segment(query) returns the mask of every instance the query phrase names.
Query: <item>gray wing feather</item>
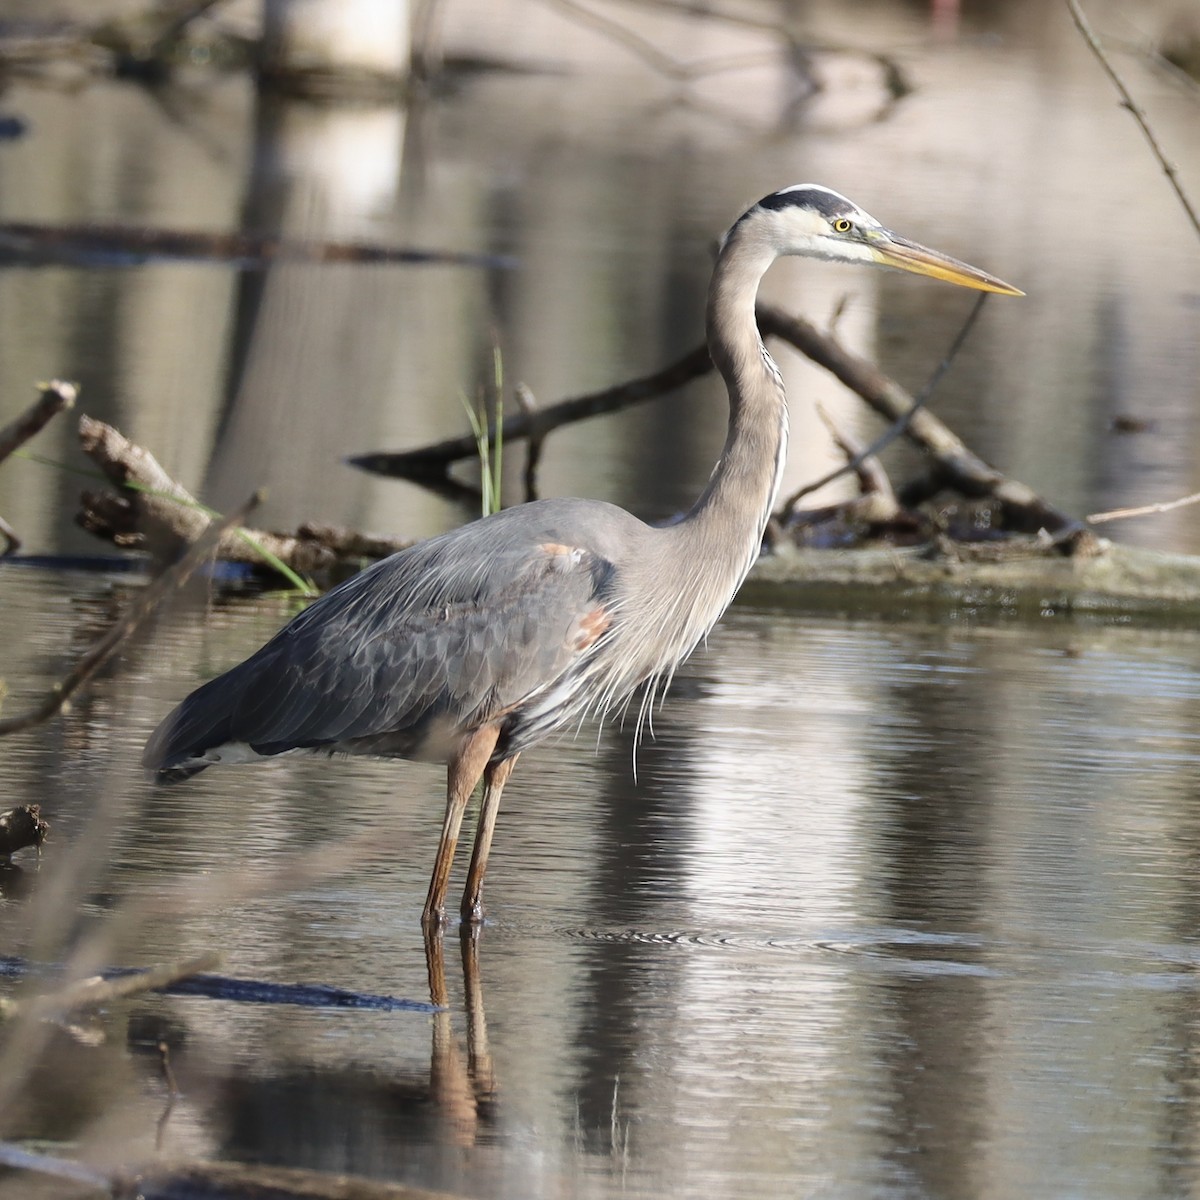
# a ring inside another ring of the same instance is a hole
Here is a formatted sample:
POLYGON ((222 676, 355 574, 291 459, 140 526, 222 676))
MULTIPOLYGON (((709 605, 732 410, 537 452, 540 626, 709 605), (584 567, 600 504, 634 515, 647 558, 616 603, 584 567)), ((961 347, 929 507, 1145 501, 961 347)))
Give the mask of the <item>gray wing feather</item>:
POLYGON ((554 529, 536 527, 520 538, 487 536, 507 532, 493 518, 418 545, 371 567, 314 603, 245 662, 193 692, 158 728, 145 749, 144 764, 164 772, 226 742, 244 743, 265 754, 410 732, 415 738, 424 724, 442 715, 467 726, 482 722, 550 686, 580 657, 577 638, 580 623, 607 594, 614 565, 599 553, 559 546, 547 553, 554 529))

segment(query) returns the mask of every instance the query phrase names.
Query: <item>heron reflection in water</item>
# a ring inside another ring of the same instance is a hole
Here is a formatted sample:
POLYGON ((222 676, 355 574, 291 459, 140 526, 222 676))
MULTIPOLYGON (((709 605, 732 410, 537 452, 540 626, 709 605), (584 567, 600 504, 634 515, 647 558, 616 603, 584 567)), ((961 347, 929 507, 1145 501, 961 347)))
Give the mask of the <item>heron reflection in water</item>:
POLYGON ((719 619, 757 558, 786 460, 788 425, 783 383, 756 326, 755 303, 761 278, 777 257, 788 255, 894 267, 983 291, 1020 296, 1020 291, 986 273, 891 232, 845 197, 819 185, 796 185, 768 195, 739 217, 722 240, 709 289, 706 320, 709 351, 729 391, 729 435, 705 489, 681 522, 653 527, 612 504, 586 499, 544 499, 507 509, 399 552, 342 584, 298 616, 249 659, 191 693, 158 727, 145 749, 144 762, 161 781, 180 780, 218 763, 251 761, 293 751, 362 754, 446 763, 447 805, 422 921, 427 930, 442 926, 451 867, 465 808, 481 776, 485 787, 460 915, 469 924, 483 920, 482 889, 501 793, 521 753, 550 735, 621 708, 641 688, 639 725, 656 697, 666 690, 676 669, 719 619))

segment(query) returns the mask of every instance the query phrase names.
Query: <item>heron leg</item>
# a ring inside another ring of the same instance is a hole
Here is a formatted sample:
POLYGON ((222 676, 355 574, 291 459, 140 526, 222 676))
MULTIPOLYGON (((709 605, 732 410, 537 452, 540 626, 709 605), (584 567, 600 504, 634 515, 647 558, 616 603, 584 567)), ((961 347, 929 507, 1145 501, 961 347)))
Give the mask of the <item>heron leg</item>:
POLYGON ((466 738, 447 767, 447 801, 442 830, 427 898, 422 917, 422 925, 427 929, 441 927, 445 919, 445 898, 458 837, 465 808, 492 754, 499 735, 498 726, 485 726, 466 738))
POLYGON ((484 791, 474 846, 461 908, 463 922, 478 924, 483 921, 482 888, 502 791, 517 762, 518 754, 487 767, 484 772, 484 791))

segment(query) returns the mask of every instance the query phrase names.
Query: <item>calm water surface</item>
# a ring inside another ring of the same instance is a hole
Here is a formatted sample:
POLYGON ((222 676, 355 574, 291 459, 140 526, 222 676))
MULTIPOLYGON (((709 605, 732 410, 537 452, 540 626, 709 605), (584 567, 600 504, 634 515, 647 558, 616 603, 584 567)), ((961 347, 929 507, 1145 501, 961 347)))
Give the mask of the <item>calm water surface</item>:
MULTIPOLYGON (((456 936, 446 939, 447 1016, 313 1012, 181 998, 133 1000, 103 1015, 104 1047, 54 1046, 29 1075, 5 1132, 124 1162, 166 1151, 361 1172, 481 1196, 1181 1195, 1200 1185, 1196 1136, 1200 895, 1196 879, 1200 637, 1116 626, 879 624, 735 609, 682 676, 635 761, 630 736, 616 729, 543 748, 521 763, 499 829, 477 962, 464 971, 456 936), (183 1095, 160 1127, 166 1096, 148 1041, 168 1036, 183 1095)), ((6 880, 3 944, 27 953, 90 933, 102 960, 141 964, 217 948, 229 974, 427 997, 427 962, 417 926, 441 808, 439 772, 405 765, 297 760, 201 776, 188 787, 153 792, 131 767, 140 741, 170 695, 242 654, 279 622, 281 601, 226 603, 205 623, 181 609, 64 723, 11 740, 4 770, 11 800, 40 800, 54 816, 55 837, 43 861, 6 880), (28 883, 82 897, 64 916, 26 896, 28 883), (293 875, 303 852, 317 851, 315 876, 293 875), (354 838, 348 862, 322 861, 354 838)), ((4 606, 29 618, 16 667, 34 691, 53 676, 64 612, 86 619, 112 602, 103 582, 9 570, 0 575, 4 606)))
MULTIPOLYGON (((260 644, 295 608, 287 599, 198 601, 180 602, 81 695, 65 718, 0 746, 0 800, 42 805, 55 834, 43 857, 0 875, 0 953, 136 966, 219 949, 229 975, 447 999, 444 1015, 348 1013, 152 997, 116 1004, 96 1022, 105 1040, 42 1029, 7 1044, 0 1059, 0 1134, 70 1156, 123 1165, 165 1153, 345 1170, 481 1197, 1144 1197, 1200 1194, 1200 878, 1200 637, 1110 623, 892 624, 738 607, 681 674, 645 745, 612 727, 527 754, 506 793, 488 884, 489 921, 473 954, 427 958, 418 923, 441 816, 441 772, 413 765, 295 760, 206 774, 180 788, 152 792, 135 767, 143 741, 171 703, 260 644), (154 1043, 166 1039, 182 1096, 170 1107, 154 1043)), ((1170 498, 1197 490, 1200 276, 1191 233, 1149 155, 1057 4, 970 5, 956 38, 932 38, 925 3, 809 4, 812 36, 895 52, 918 88, 891 109, 860 58, 826 61, 828 88, 805 105, 761 32, 666 16, 639 29, 681 59, 758 54, 757 64, 678 86, 542 5, 445 5, 448 45, 531 68, 478 73, 402 112, 260 102, 244 77, 196 76, 158 94, 109 80, 78 91, 17 81, 2 96, 31 132, 0 147, 0 217, 270 231, 514 255, 515 269, 278 267, 264 273, 180 263, 0 269, 0 419, 48 376, 80 378, 86 411, 117 423, 207 501, 223 507, 268 484, 267 525, 317 519, 423 535, 464 519, 465 507, 343 468, 343 455, 464 432, 461 401, 491 377, 495 333, 509 382, 526 381, 543 403, 657 369, 699 340, 711 238, 751 199, 804 178, 836 185, 899 229, 1013 280, 1028 299, 992 303, 934 403, 974 448, 1072 513, 1170 498), (1111 432, 1120 414, 1136 417, 1140 434, 1111 432)), ((712 386, 553 437, 542 466, 543 493, 603 496, 652 518, 677 513, 702 487, 724 434, 720 390, 712 386)), ((926 280, 785 263, 768 293, 823 323, 849 297, 837 332, 912 388, 924 382, 971 302, 926 280)), ((0 669, 7 715, 32 704, 141 586, 127 578, 0 566, 0 669)), ((24 459, 0 467, 0 510, 39 555, 97 551, 71 524, 80 479, 24 459)), ((813 399, 865 438, 877 427, 824 378, 781 354, 794 410, 788 487, 826 469, 831 455, 813 399)), ((1195 102, 1133 55, 1122 63, 1196 195, 1195 102)), ((1157 31, 1171 6, 1093 3, 1093 19, 1132 43, 1157 31)), ((1200 551, 1193 509, 1125 528, 1130 540, 1200 551)), ((81 467, 70 422, 56 422, 32 449, 81 467)), ((0 1195, 25 1196, 28 1180, 0 1177, 0 1195)))

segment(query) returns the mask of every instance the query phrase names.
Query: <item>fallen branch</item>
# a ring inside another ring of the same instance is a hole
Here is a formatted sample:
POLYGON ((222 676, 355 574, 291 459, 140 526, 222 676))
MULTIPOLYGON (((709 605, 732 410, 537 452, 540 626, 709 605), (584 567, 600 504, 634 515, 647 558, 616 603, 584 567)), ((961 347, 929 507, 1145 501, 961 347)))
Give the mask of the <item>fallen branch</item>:
POLYGON ((252 233, 216 233, 148 227, 4 222, 0 224, 0 255, 34 263, 101 263, 105 265, 137 265, 154 258, 173 260, 235 262, 252 265, 276 262, 379 264, 390 263, 421 265, 442 264, 501 268, 513 266, 513 259, 495 254, 417 249, 375 243, 296 241, 252 233))
MULTIPOLYGON (((856 471, 865 459, 874 458, 895 439, 906 432, 917 412, 924 408, 940 381, 964 345, 987 299, 987 293, 980 293, 966 320, 956 335, 948 352, 937 366, 926 384, 913 400, 911 406, 870 445, 861 448, 855 456, 848 456, 846 465, 802 486, 785 501, 782 507, 782 516, 786 519, 791 518, 802 498, 824 487, 849 471, 856 471)), ((834 339, 832 327, 827 337, 834 339)))
POLYGON ((22 414, 0 429, 0 462, 39 432, 55 415, 73 406, 78 394, 78 385, 68 382, 56 380, 40 385, 40 397, 22 414))
MULTIPOLYGON (((1081 529, 1079 522, 1050 505, 1026 485, 1010 479, 975 455, 944 423, 917 403, 913 396, 869 361, 848 351, 836 339, 805 320, 763 303, 756 310, 762 336, 784 341, 826 369, 888 421, 896 423, 906 437, 933 461, 937 486, 950 485, 969 498, 996 498, 1017 526, 1033 531, 1044 528, 1055 534, 1072 535, 1081 529)), ((501 424, 503 439, 541 438, 560 426, 603 413, 611 413, 674 390, 708 373, 713 368, 706 347, 699 346, 661 371, 601 391, 559 402, 534 411, 507 414, 501 424)), ((349 459, 351 464, 373 472, 426 482, 443 480, 452 464, 477 456, 474 438, 466 435, 408 451, 365 454, 349 459)))
POLYGON ((0 814, 0 859, 8 860, 13 853, 30 846, 41 846, 49 829, 49 824, 40 817, 40 806, 35 804, 16 807, 0 814))
MULTIPOLYGON (((55 380, 49 383, 40 385, 41 393, 37 401, 24 412, 0 430, 0 463, 36 434, 56 415, 73 406, 78 394, 77 384, 55 380)), ((0 517, 0 536, 5 541, 0 556, 14 553, 20 549, 22 541, 17 531, 0 517)))
MULTIPOLYGON (((713 368, 706 347, 700 346, 660 371, 622 384, 559 402, 543 408, 527 409, 506 415, 501 423, 501 436, 506 443, 513 439, 543 439, 550 431, 579 420, 620 410, 673 391, 707 374, 713 368)), ((352 465, 374 473, 423 481, 442 481, 453 464, 477 457, 477 445, 473 435, 463 435, 409 451, 367 453, 346 460, 352 465)), ((488 430, 488 438, 495 439, 497 431, 493 425, 488 430)))
POLYGON ((859 357, 803 319, 770 306, 759 305, 758 320, 764 336, 774 336, 788 342, 831 373, 866 402, 875 412, 892 422, 908 419, 903 434, 932 459, 939 483, 950 484, 966 496, 974 498, 990 497, 1002 502, 1007 510, 1034 530, 1044 528, 1053 533, 1081 530, 1080 522, 1050 505, 1026 485, 1010 479, 975 455, 945 424, 926 409, 918 408, 912 395, 868 360, 859 357))
POLYGON ((0 736, 11 734, 45 722, 67 707, 69 699, 151 615, 165 597, 178 589, 201 563, 213 553, 222 535, 240 523, 261 500, 261 493, 256 493, 243 505, 204 533, 176 563, 146 587, 128 609, 76 664, 61 681, 53 686, 39 705, 23 715, 0 721, 0 736))
MULTIPOLYGON (((146 551, 161 562, 176 558, 210 526, 214 517, 158 463, 152 454, 105 423, 83 415, 80 420, 80 439, 83 450, 119 490, 115 492, 84 492, 76 521, 82 528, 121 547, 146 551)), ((263 567, 265 556, 277 559, 299 575, 313 575, 383 557, 411 543, 397 539, 375 537, 331 526, 308 523, 291 534, 227 527, 216 544, 216 558, 263 567)))

